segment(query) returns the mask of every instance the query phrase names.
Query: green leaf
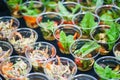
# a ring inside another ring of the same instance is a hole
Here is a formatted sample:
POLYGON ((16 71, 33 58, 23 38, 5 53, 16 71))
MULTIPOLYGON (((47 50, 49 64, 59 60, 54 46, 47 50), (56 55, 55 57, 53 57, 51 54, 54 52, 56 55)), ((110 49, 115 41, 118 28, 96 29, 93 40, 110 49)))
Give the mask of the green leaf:
POLYGON ((72 8, 72 14, 75 14, 80 7, 80 4, 78 4, 74 7, 76 8, 72 8))
POLYGON ((82 47, 74 52, 76 54, 82 54, 82 57, 86 56, 86 55, 95 50, 99 48, 101 46, 96 43, 98 42, 92 41, 88 42, 86 42, 82 47))
POLYGON ((54 21, 49 21, 49 20, 46 22, 42 22, 41 21, 40 26, 43 26, 43 28, 49 30, 53 32, 54 28, 54 21))
POLYGON ((64 31, 61 31, 60 34, 60 41, 65 49, 69 49, 69 48, 72 43, 73 42, 74 42, 73 36, 71 35, 69 35, 67 36, 64 31))
POLYGON ((109 11, 106 12, 108 13, 103 13, 105 14, 101 15, 100 19, 103 20, 113 20, 113 17, 110 15, 113 14, 109 11))
POLYGON ((116 79, 116 80, 120 79, 120 73, 117 72, 119 71, 115 71, 113 70, 108 66, 107 66, 104 68, 96 63, 94 65, 96 71, 102 78, 111 79, 116 79))
POLYGON ((70 14, 61 2, 58 2, 58 6, 59 10, 62 15, 67 16, 70 14))
POLYGON ((112 42, 114 43, 109 43, 109 50, 111 50, 114 45, 115 42, 119 36, 120 31, 119 30, 120 24, 113 22, 109 22, 110 29, 105 31, 106 34, 108 39, 107 42, 112 42))
POLYGON ((91 28, 90 29, 96 26, 97 24, 94 19, 94 17, 91 12, 86 12, 86 13, 83 18, 82 20, 79 24, 83 29, 85 33, 89 34, 89 30, 85 29, 87 28, 91 28))

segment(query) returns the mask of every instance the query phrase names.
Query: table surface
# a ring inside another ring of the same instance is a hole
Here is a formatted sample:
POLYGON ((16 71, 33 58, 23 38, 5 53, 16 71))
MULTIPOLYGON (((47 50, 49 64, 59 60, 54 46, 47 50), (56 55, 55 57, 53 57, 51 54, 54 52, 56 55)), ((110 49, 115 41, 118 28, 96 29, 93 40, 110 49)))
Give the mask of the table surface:
MULTIPOLYGON (((57 55, 64 57, 70 58, 70 59, 74 60, 73 56, 70 54, 69 55, 67 54, 68 55, 63 54, 60 52, 58 47, 56 43, 56 40, 52 41, 48 41, 44 40, 44 39, 40 30, 40 28, 36 28, 38 29, 34 29, 38 34, 38 38, 37 42, 41 41, 48 42, 52 44, 56 47, 57 53, 57 55)), ((8 8, 4 2, 3 0, 0 0, 0 17, 3 16, 11 16, 10 13, 9 9, 8 8)), ((88 74, 93 76, 97 78, 98 80, 98 77, 96 73, 95 74, 93 67, 91 70, 84 72, 78 70, 76 75, 79 74, 88 74)), ((20 21, 20 27, 18 28, 27 28, 26 24, 23 18, 19 18, 18 20, 20 21)), ((112 50, 108 56, 114 56, 112 52, 112 50)), ((14 49, 12 56, 13 55, 17 55, 14 49)), ((99 58, 99 57, 103 57, 100 55, 99 56, 95 58, 95 60, 99 58)), ((1 74, 0 76, 2 77, 1 74)), ((4 80, 4 79, 3 78, 3 80, 4 80)))

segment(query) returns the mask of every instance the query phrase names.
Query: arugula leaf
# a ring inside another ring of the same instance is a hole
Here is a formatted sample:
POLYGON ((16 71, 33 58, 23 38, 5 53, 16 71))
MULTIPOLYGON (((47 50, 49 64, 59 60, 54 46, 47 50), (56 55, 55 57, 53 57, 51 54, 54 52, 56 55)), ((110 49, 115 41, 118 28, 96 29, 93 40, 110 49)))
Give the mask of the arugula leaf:
POLYGON ((89 34, 89 30, 86 30, 86 28, 90 28, 90 29, 96 26, 97 24, 94 19, 94 17, 91 12, 86 12, 86 13, 83 18, 82 20, 79 24, 83 29, 84 32, 88 34, 89 34))
POLYGON ((120 73, 118 73, 118 71, 113 70, 110 68, 108 67, 110 66, 107 66, 104 68, 96 63, 94 65, 96 71, 102 78, 111 79, 120 79, 120 73))
POLYGON ((46 30, 49 30, 53 32, 54 28, 54 21, 49 21, 49 20, 46 22, 41 22, 40 25, 44 27, 43 28, 46 30))
POLYGON ((70 14, 61 2, 58 2, 58 6, 59 10, 62 15, 66 16, 70 14))
POLYGON ((74 52, 76 54, 81 54, 82 57, 86 56, 88 54, 96 49, 97 49, 101 46, 96 43, 98 42, 92 41, 88 42, 86 42, 82 47, 74 52))
POLYGON ((113 14, 109 11, 106 12, 108 13, 103 13, 105 14, 101 15, 100 19, 103 20, 113 20, 113 17, 110 15, 113 14))
POLYGON ((65 49, 69 49, 70 46, 73 41, 74 43, 74 39, 72 35, 69 35, 67 36, 64 31, 61 31, 60 34, 60 41, 65 49))
POLYGON ((116 40, 119 36, 120 30, 119 25, 120 27, 120 24, 113 22, 109 22, 109 26, 111 26, 110 29, 105 31, 106 34, 108 39, 107 42, 112 42, 114 43, 110 43, 109 46, 109 50, 111 50, 113 46, 114 45, 116 40))
POLYGON ((64 5, 60 2, 58 2, 58 7, 60 12, 66 19, 67 20, 71 19, 74 15, 72 14, 75 14, 78 9, 80 8, 80 4, 77 4, 74 8, 70 8, 72 12, 72 13, 69 12, 64 5))
POLYGON ((80 4, 77 4, 74 9, 73 7, 71 10, 72 10, 72 14, 75 14, 78 9, 80 8, 80 4))

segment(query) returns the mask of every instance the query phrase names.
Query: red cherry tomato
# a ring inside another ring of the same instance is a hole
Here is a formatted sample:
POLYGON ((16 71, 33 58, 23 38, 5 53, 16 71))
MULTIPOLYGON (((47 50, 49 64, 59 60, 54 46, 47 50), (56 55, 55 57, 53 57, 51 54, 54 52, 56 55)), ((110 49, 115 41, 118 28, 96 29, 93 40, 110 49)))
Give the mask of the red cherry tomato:
POLYGON ((82 65, 82 64, 79 58, 75 58, 75 61, 76 65, 81 67, 82 65))

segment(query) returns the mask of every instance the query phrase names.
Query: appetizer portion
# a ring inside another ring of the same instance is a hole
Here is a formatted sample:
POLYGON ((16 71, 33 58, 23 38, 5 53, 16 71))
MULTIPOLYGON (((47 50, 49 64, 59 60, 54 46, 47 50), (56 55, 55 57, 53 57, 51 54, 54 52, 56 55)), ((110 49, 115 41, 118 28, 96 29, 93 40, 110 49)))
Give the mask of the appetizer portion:
POLYGON ((4 60, 1 64, 0 70, 1 74, 5 77, 6 80, 10 80, 8 79, 12 80, 11 79, 15 80, 13 79, 18 80, 20 80, 24 78, 30 71, 32 67, 30 63, 25 57, 19 56, 14 56, 10 57, 4 60))
POLYGON ((20 23, 19 22, 16 18, 9 16, 2 16, 4 17, 0 17, 0 39, 3 40, 7 40, 7 39, 11 32, 15 30, 19 27, 20 23))
POLYGON ((101 50, 100 51, 101 55, 105 55, 109 53, 112 49, 115 43, 119 38, 119 32, 120 34, 119 25, 118 23, 110 22, 109 21, 109 25, 100 25, 92 30, 91 33, 91 35, 92 39, 96 41, 101 44, 101 50))
POLYGON ((107 57, 102 57, 96 60, 95 64, 94 65, 94 69, 97 74, 101 79, 110 80, 119 80, 120 78, 120 60, 114 57, 110 56, 105 56, 107 57))
POLYGON ((56 56, 58 57, 54 58, 50 61, 49 61, 45 64, 44 71, 46 75, 49 75, 47 76, 51 79, 49 80, 68 80, 69 79, 76 74, 77 70, 77 68, 75 64, 72 60, 68 59, 69 58, 60 57, 56 56))
POLYGON ((65 25, 61 25, 55 29, 57 30, 54 31, 54 35, 57 41, 58 46, 60 50, 63 54, 70 54, 69 49, 70 46, 75 40, 80 38, 82 34, 81 31, 77 26, 73 25, 67 25, 69 24, 65 25))
POLYGON ((90 35, 90 31, 97 26, 98 26, 98 25, 100 22, 100 20, 98 16, 90 12, 82 12, 84 13, 79 13, 74 16, 73 19, 72 19, 74 24, 78 26, 82 29, 82 37, 80 38, 85 39, 91 39, 90 35))
POLYGON ((46 42, 37 42, 35 43, 30 45, 27 49, 25 55, 26 53, 26 56, 31 62, 33 66, 34 71, 41 72, 43 72, 43 64, 50 59, 56 56, 56 51, 55 47, 51 44, 46 42))
POLYGON ((59 13, 53 12, 45 12, 47 13, 40 14, 37 18, 37 24, 40 26, 41 30, 42 33, 45 40, 50 40, 51 41, 56 39, 54 37, 53 34, 54 29, 63 23, 63 18, 59 13))
POLYGON ((74 60, 77 65, 79 70, 82 71, 87 71, 91 69, 93 64, 94 64, 94 60, 95 62, 94 58, 98 56, 99 52, 99 50, 100 46, 97 42, 85 39, 80 39, 82 40, 77 40, 71 45, 70 50, 70 51, 74 58, 74 60))
POLYGON ((36 20, 37 16, 45 11, 45 8, 43 4, 39 1, 28 1, 24 3, 20 6, 20 8, 21 12, 26 23, 27 27, 32 28, 37 28, 38 26, 36 22, 36 20))
POLYGON ((7 58, 12 54, 13 50, 12 46, 7 42, 3 41, 0 41, 0 62, 5 61, 3 60, 7 58))
POLYGON ((14 48, 19 55, 24 55, 25 53, 25 51, 29 44, 33 44, 37 39, 38 37, 38 33, 37 35, 36 31, 33 30, 28 28, 20 28, 10 34, 9 41, 14 47, 14 48))

